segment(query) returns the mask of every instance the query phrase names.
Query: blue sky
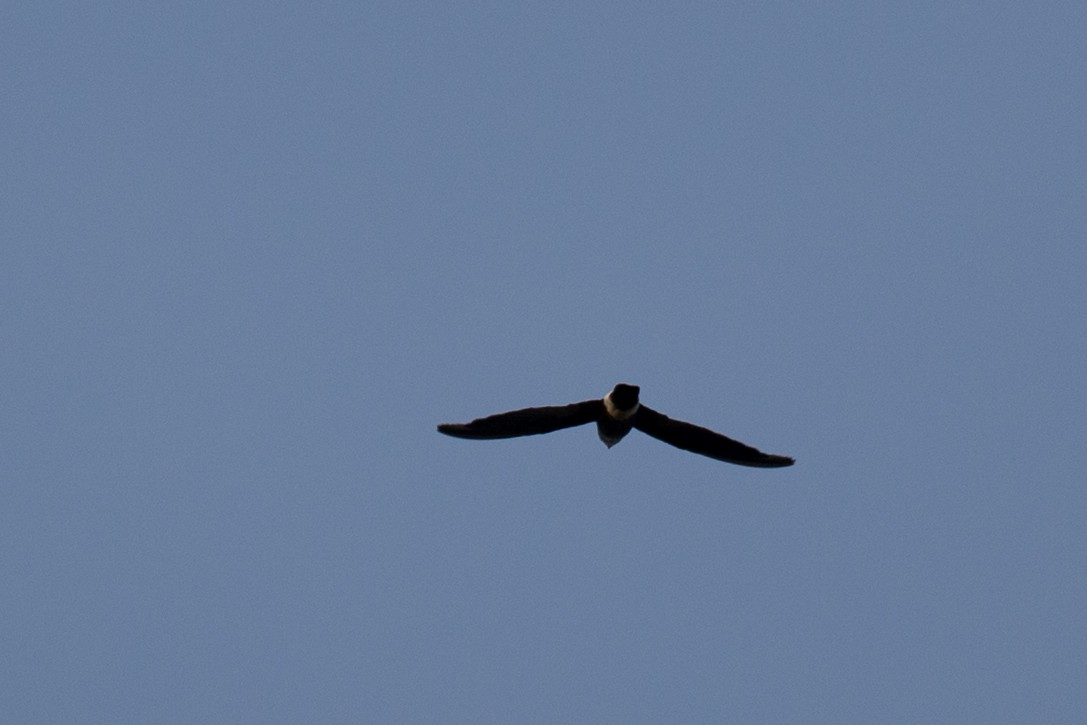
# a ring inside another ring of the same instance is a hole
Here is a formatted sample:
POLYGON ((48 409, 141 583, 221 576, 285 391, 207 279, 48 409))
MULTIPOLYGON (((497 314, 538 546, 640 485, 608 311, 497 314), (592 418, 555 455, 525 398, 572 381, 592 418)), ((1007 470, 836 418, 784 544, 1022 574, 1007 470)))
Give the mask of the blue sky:
POLYGON ((817 722, 1074 723, 1087 714, 1087 378, 1086 12, 1082 3, 687 3, 194 3, 180 4, 11 3, 0 12, 0 130, 5 141, 0 179, 0 577, 0 718, 6 722, 817 722), (510 441, 469 442, 436 435, 434 425, 508 409, 600 397, 618 381, 640 384, 646 404, 798 460, 789 470, 744 469, 684 453, 636 433, 607 451, 590 428, 510 441))

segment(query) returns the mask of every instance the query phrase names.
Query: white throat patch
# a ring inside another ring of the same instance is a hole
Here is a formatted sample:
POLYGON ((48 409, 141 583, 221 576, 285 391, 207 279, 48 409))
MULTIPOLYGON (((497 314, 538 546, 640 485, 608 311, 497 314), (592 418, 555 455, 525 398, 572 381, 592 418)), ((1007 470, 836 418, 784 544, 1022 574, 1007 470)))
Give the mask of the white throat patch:
POLYGON ((624 420, 629 418, 635 414, 640 406, 640 403, 636 403, 634 407, 628 410, 619 410, 611 399, 610 391, 604 398, 604 403, 607 414, 613 419, 618 420, 624 420))

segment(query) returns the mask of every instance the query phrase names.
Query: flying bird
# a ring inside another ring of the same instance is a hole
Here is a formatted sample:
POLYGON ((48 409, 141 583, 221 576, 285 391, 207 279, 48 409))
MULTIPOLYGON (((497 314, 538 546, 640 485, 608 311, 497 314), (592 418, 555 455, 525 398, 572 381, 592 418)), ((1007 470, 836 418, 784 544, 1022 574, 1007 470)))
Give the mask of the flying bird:
POLYGON ((702 427, 666 416, 639 403, 640 386, 619 383, 602 399, 588 400, 567 405, 526 408, 479 418, 467 423, 447 423, 436 426, 439 432, 456 437, 470 439, 499 439, 541 434, 595 422, 600 439, 609 449, 621 440, 634 428, 673 446, 718 460, 753 467, 785 467, 795 463, 792 457, 764 453, 752 447, 702 427))

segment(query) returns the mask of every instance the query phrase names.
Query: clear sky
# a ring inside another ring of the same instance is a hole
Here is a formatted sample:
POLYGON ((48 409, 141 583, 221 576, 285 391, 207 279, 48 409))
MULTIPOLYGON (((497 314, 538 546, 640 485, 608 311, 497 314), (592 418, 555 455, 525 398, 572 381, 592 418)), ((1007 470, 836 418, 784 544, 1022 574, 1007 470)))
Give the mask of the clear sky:
POLYGON ((11 723, 394 723, 1083 723, 1087 713, 1087 12, 1084 2, 899 3, 7 2, 0 21, 0 718, 11 723), (464 441, 437 435, 435 425, 513 408, 599 398, 619 381, 640 384, 647 405, 798 460, 790 469, 747 469, 684 453, 636 432, 608 451, 590 427, 511 441, 464 441))

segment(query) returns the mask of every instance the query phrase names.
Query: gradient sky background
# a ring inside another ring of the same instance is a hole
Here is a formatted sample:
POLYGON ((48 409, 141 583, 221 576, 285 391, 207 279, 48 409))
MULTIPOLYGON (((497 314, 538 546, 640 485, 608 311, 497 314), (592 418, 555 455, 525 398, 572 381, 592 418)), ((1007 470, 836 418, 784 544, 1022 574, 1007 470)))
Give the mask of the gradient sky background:
POLYGON ((0 12, 0 396, 0 720, 6 722, 1083 723, 1087 706, 1087 4, 1069 3, 396 3, 7 3, 0 12), (469 442, 436 435, 434 425, 513 408, 600 397, 619 380, 640 384, 648 405, 799 460, 790 470, 743 469, 681 452, 637 433, 607 451, 590 428, 513 441, 469 442))

